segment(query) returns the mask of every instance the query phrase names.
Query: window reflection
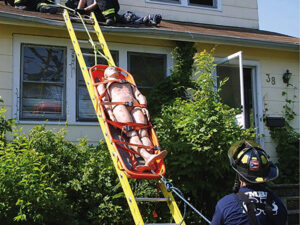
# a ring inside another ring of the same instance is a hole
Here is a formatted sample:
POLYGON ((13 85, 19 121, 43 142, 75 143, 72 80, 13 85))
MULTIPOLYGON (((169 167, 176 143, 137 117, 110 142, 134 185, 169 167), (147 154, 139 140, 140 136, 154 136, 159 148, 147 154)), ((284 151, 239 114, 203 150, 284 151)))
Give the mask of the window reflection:
POLYGON ((65 94, 65 58, 66 51, 64 48, 43 46, 23 45, 22 50, 21 92, 21 106, 20 119, 50 119, 57 120, 65 118, 65 108, 64 104, 65 94))
POLYGON ((147 96, 154 84, 155 84, 162 80, 166 75, 166 54, 156 54, 132 52, 128 52, 129 71, 133 76, 140 90, 143 94, 147 96))

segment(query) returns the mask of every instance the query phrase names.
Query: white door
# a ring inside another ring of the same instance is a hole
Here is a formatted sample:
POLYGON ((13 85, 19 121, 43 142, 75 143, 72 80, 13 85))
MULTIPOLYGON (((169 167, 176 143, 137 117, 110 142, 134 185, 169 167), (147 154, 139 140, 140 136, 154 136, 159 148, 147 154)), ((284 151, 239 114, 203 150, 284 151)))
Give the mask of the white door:
POLYGON ((217 66, 216 69, 217 79, 222 80, 226 77, 230 78, 229 79, 226 84, 226 86, 221 90, 220 94, 224 103, 234 108, 239 108, 243 111, 236 116, 237 123, 244 128, 246 128, 246 118, 245 101, 244 78, 244 74, 243 63, 242 52, 240 51, 224 58, 216 62, 217 66))

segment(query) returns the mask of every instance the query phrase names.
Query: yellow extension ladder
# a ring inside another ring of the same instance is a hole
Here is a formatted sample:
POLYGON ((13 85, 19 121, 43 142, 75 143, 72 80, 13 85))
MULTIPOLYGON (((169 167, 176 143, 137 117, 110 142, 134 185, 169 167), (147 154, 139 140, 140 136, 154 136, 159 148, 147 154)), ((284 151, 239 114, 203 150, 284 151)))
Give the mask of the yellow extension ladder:
MULTIPOLYGON (((117 155, 108 135, 108 132, 105 125, 105 122, 100 113, 100 111, 97 105, 97 98, 94 89, 89 71, 85 62, 83 52, 82 54, 81 48, 73 27, 72 21, 80 21, 84 27, 89 37, 89 41, 95 50, 104 58, 105 58, 110 66, 115 66, 115 64, 101 30, 94 13, 91 13, 91 17, 88 19, 91 23, 93 28, 93 33, 95 33, 98 39, 98 43, 95 45, 93 40, 87 29, 90 25, 86 25, 86 19, 82 18, 78 13, 76 17, 70 17, 68 10, 64 10, 63 16, 74 48, 77 58, 80 67, 91 99, 96 112, 97 116, 99 122, 107 144, 114 166, 116 170, 127 201, 133 217, 134 221, 136 225, 143 225, 145 224, 143 220, 139 209, 137 203, 139 201, 143 201, 158 202, 165 201, 169 208, 175 222, 176 223, 158 223, 164 225, 171 225, 180 224, 185 225, 185 221, 181 222, 183 218, 171 192, 168 192, 164 182, 159 181, 159 187, 163 194, 165 198, 135 198, 132 191, 127 177, 125 173, 119 169, 117 155), (101 48, 104 54, 97 50, 101 48)), ((95 53, 95 62, 97 56, 95 53)))

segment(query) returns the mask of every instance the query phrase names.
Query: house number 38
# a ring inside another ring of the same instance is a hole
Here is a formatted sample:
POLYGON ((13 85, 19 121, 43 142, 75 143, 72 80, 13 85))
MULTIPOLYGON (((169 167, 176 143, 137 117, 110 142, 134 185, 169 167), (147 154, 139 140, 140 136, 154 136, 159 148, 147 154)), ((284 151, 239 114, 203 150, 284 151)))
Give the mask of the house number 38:
POLYGON ((272 83, 270 84, 275 85, 276 84, 275 77, 271 77, 270 74, 266 74, 267 77, 266 82, 268 83, 272 83))

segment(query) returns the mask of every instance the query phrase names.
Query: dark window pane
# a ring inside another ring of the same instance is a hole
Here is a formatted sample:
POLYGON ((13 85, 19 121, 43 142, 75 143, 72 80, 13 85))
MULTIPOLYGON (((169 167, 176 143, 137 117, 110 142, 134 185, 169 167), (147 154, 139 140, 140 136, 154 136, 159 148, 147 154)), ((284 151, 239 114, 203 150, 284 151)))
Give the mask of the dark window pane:
POLYGON ((64 83, 64 70, 65 54, 64 50, 55 48, 40 47, 36 46, 24 46, 23 51, 23 81, 44 81, 57 82, 64 83))
POLYGON ((154 1, 159 2, 157 1, 161 2, 174 3, 180 3, 180 0, 151 0, 154 1))
POLYGON ((227 76, 229 79, 222 88, 221 92, 220 90, 220 95, 222 99, 222 102, 228 105, 233 108, 240 108, 241 106, 240 86, 239 67, 235 67, 225 66, 222 65, 217 67, 218 84, 221 80, 224 80, 227 76))
POLYGON ((199 5, 214 6, 214 0, 189 0, 190 4, 199 5))
MULTIPOLYGON (((78 63, 77 61, 76 73, 77 75, 77 104, 76 117, 77 121, 97 121, 97 117, 91 100, 85 84, 85 82, 78 63)), ((91 67, 95 65, 95 60, 93 56, 84 56, 85 59, 87 67, 91 67)), ((118 65, 118 52, 114 51, 111 51, 112 56, 116 64, 118 65)), ((100 57, 98 57, 97 62, 97 64, 103 64, 107 65, 107 61, 104 59, 100 57)), ((88 49, 84 49, 83 52, 93 54, 93 50, 88 49)))
POLYGON ((132 52, 128 52, 128 54, 129 72, 133 75, 136 82, 141 92, 145 95, 147 95, 147 94, 154 84, 155 84, 162 80, 166 75, 166 55, 162 54, 153 54, 132 52))
POLYGON ((47 119, 56 120, 65 119, 65 108, 64 104, 65 92, 65 87, 64 83, 65 79, 65 56, 66 52, 65 48, 27 45, 22 45, 22 57, 21 90, 21 102, 20 119, 47 119))

